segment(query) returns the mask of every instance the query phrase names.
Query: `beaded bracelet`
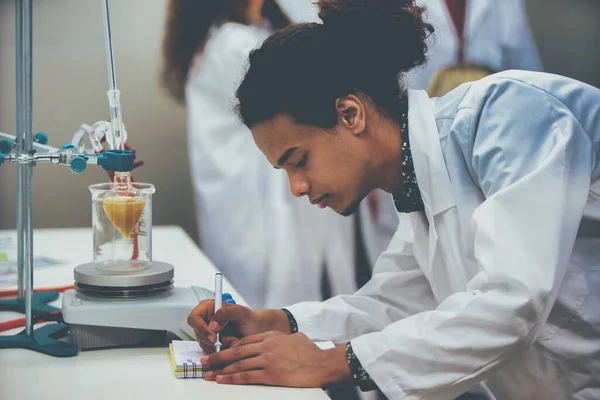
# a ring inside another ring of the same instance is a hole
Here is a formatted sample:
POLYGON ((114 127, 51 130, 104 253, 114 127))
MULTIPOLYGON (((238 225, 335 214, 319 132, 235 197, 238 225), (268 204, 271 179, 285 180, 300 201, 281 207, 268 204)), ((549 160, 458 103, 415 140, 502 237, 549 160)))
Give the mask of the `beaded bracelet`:
POLYGON ((375 383, 371 378, 367 372, 362 366, 360 362, 356 356, 353 350, 350 342, 346 344, 346 354, 348 362, 349 367, 352 374, 352 377, 355 385, 359 387, 361 391, 365 392, 377 389, 377 385, 375 383))
POLYGON ((295 319, 289 310, 282 308, 281 310, 285 312, 288 318, 290 326, 290 330, 291 334, 297 333, 298 331, 298 325, 295 319))

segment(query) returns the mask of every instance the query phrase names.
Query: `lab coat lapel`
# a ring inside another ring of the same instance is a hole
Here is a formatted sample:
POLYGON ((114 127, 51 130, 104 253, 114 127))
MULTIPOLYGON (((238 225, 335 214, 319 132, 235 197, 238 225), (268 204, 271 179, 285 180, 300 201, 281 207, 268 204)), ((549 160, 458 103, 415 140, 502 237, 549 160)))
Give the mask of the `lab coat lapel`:
POLYGON ((409 90, 409 110, 408 114, 411 148, 418 185, 422 195, 428 217, 436 215, 456 205, 451 192, 452 188, 443 155, 434 115, 433 102, 424 91, 409 90))
POLYGON ((425 91, 411 91, 409 93, 409 110, 408 114, 411 148, 417 180, 424 204, 424 209, 429 225, 428 253, 429 257, 429 269, 432 287, 436 293, 436 297, 445 297, 450 293, 452 282, 458 278, 447 273, 448 268, 435 268, 449 262, 460 262, 456 238, 445 237, 444 233, 452 231, 459 224, 450 180, 443 156, 434 114, 433 102, 427 95, 425 91))

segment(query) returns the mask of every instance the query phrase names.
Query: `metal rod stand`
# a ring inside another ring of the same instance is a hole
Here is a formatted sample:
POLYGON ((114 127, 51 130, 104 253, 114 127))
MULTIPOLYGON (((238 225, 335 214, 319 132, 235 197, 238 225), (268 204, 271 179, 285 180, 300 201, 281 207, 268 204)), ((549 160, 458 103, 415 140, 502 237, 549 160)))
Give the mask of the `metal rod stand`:
MULTIPOLYGON (((33 241, 32 218, 32 192, 33 162, 17 164, 17 224, 18 246, 18 295, 14 307, 24 304, 26 323, 25 330, 17 335, 0 337, 0 348, 24 348, 59 357, 67 357, 77 355, 78 349, 74 344, 56 340, 56 336, 66 331, 67 326, 63 324, 57 324, 47 325, 35 331, 33 327, 33 241)), ((17 119, 16 152, 17 158, 33 152, 32 117, 32 0, 16 0, 16 99, 17 119)))

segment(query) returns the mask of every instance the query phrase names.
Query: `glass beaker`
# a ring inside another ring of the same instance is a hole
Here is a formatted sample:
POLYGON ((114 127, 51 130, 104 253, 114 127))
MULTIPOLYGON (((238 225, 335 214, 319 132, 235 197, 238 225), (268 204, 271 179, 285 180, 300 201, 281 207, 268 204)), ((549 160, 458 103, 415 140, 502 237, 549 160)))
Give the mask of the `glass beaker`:
POLYGON ((89 187, 92 197, 93 242, 94 256, 94 261, 100 269, 123 272, 140 270, 147 268, 152 260, 152 194, 156 191, 153 184, 132 182, 127 196, 121 191, 114 189, 118 186, 112 183, 95 184, 89 187))

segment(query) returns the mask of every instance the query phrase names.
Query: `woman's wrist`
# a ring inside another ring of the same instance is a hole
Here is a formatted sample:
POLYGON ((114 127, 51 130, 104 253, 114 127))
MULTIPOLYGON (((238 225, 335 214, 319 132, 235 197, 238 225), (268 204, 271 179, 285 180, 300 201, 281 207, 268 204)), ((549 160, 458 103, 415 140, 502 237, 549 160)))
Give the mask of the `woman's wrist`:
POLYGON ((268 310, 260 310, 259 312, 261 313, 264 320, 265 331, 279 331, 287 334, 291 333, 290 327, 290 323, 287 314, 282 310, 270 309, 268 310))
POLYGON ((321 360, 320 365, 322 366, 321 371, 322 380, 321 387, 327 387, 344 383, 348 383, 352 381, 352 376, 346 355, 345 345, 341 345, 334 348, 321 351, 321 360))

